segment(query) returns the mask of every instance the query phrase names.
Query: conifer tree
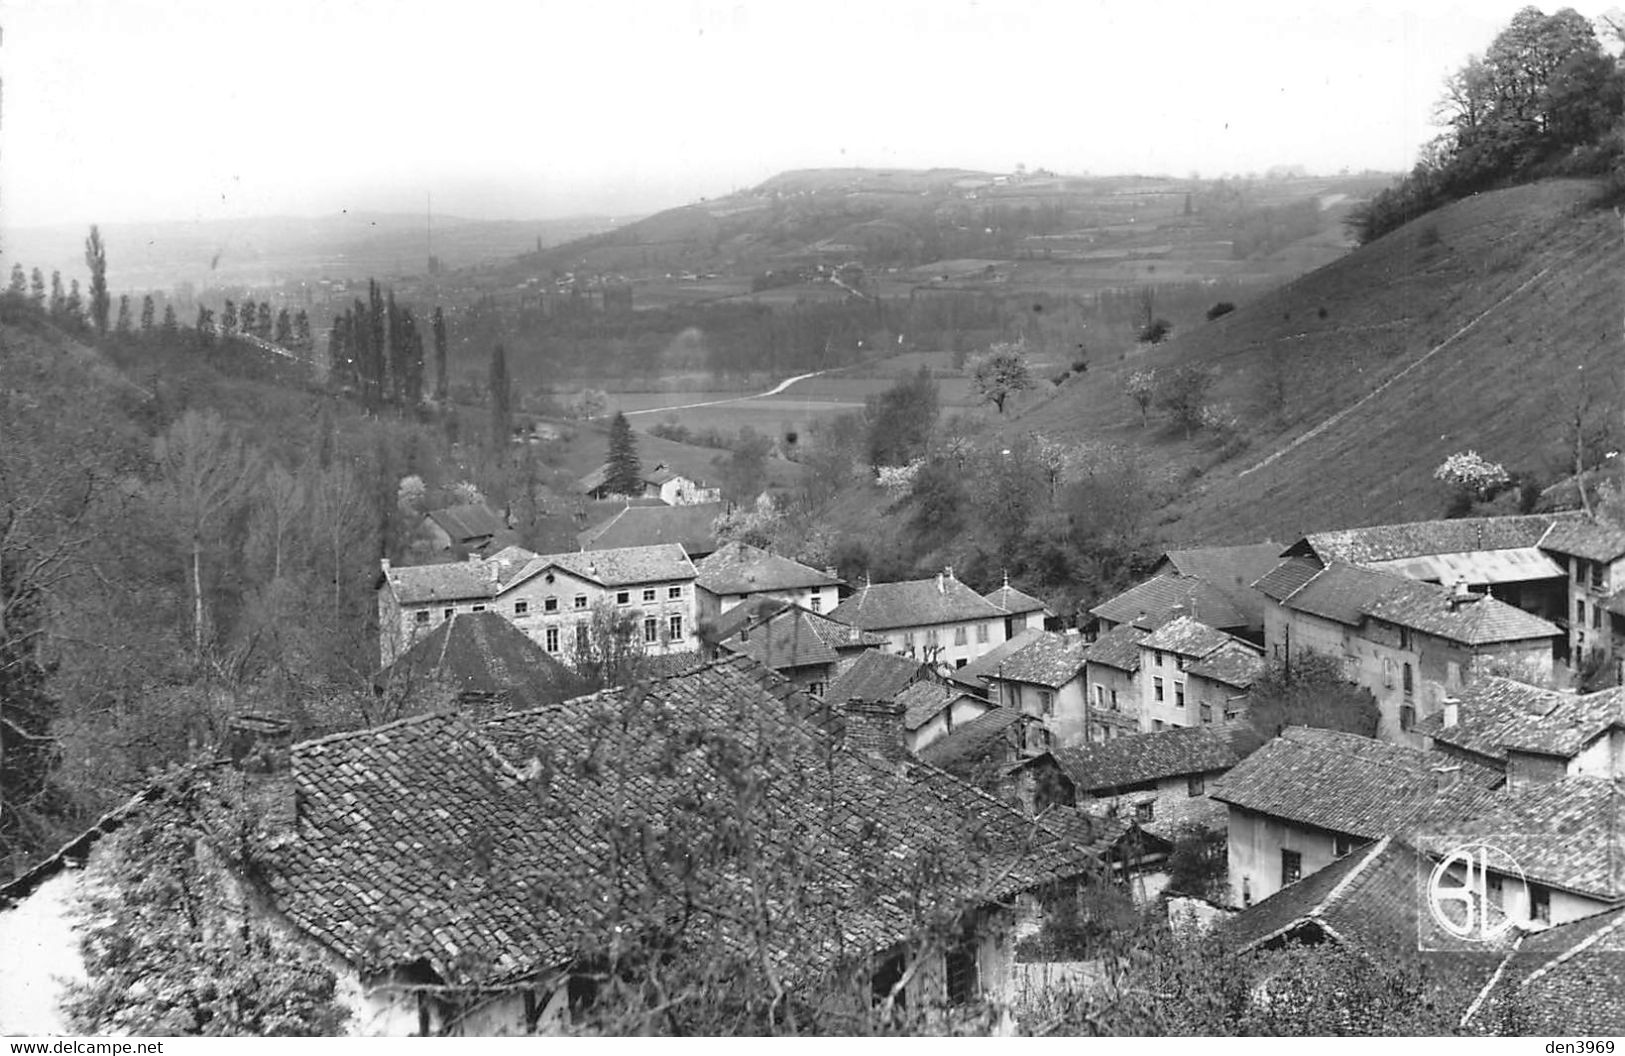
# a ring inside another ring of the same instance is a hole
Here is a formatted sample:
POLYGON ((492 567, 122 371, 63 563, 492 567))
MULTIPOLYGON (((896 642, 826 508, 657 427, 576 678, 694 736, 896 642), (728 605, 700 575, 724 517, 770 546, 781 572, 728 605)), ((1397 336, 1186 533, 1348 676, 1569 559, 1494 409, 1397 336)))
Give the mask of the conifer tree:
POLYGON ((132 320, 129 295, 125 294, 120 296, 119 307, 115 329, 117 333, 127 335, 132 331, 132 320))
POLYGON ((45 282, 41 269, 36 267, 32 270, 30 284, 30 299, 36 308, 43 310, 46 306, 45 282))
POLYGON ((53 270, 51 280, 51 288, 49 308, 49 314, 54 319, 60 320, 65 314, 66 296, 60 271, 53 270))
POLYGON ((85 260, 90 271, 89 308, 91 321, 98 333, 106 334, 109 325, 110 299, 106 278, 106 250, 97 225, 92 225, 85 246, 85 260))
POLYGON ((301 308, 294 317, 294 330, 295 340, 300 347, 308 351, 313 349, 313 335, 309 316, 306 310, 301 308))
MULTIPOLYGON (((210 347, 213 343, 215 325, 213 312, 205 307, 199 306, 198 315, 195 328, 196 339, 199 346, 205 348, 210 347)), ((228 301, 228 306, 232 303, 228 301)))
POLYGON ((8 292, 15 296, 20 297, 27 296, 27 276, 21 264, 14 263, 11 273, 8 292))
POLYGON ((372 379, 374 390, 374 406, 381 404, 387 391, 387 376, 388 370, 386 349, 387 331, 387 314, 385 300, 381 289, 375 280, 369 279, 369 296, 366 325, 372 379))
POLYGON ((618 411, 611 423, 605 487, 611 493, 630 497, 642 494, 642 471, 634 435, 625 414, 618 411))
POLYGON ((257 316, 255 320, 254 334, 263 340, 270 340, 272 333, 273 318, 269 302, 261 301, 258 306, 257 316))
POLYGON ((165 335, 173 336, 178 333, 179 327, 173 303, 166 303, 163 316, 162 329, 165 335))
POLYGON ((144 295, 140 321, 141 331, 144 336, 149 336, 154 328, 155 302, 150 294, 144 295))
POLYGON ((507 368, 505 349, 499 342, 493 350, 490 371, 490 387, 493 441, 499 448, 506 445, 511 435, 511 386, 507 368))
POLYGON ((69 324, 77 328, 84 324, 84 304, 78 279, 71 280, 68 294, 64 308, 64 317, 69 324))
POLYGON ((284 306, 278 313, 275 321, 274 340, 276 344, 286 347, 292 342, 292 323, 288 309, 284 306))

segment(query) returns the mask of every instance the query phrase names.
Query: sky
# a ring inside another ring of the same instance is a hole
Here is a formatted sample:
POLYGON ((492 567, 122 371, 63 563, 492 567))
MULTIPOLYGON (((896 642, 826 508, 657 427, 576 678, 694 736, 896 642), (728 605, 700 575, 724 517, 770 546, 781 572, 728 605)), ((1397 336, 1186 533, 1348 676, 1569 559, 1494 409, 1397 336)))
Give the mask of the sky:
POLYGON ((494 219, 643 213, 751 186, 780 171, 806 166, 949 167, 1216 176, 1296 163, 1316 172, 1407 169, 1435 130, 1430 117, 1444 77, 1489 43, 1522 4, 1516 0, 1232 0, 1208 3, 1107 0, 757 0, 435 0, 10 0, 0 12, 0 224, 6 227, 404 210, 494 219))

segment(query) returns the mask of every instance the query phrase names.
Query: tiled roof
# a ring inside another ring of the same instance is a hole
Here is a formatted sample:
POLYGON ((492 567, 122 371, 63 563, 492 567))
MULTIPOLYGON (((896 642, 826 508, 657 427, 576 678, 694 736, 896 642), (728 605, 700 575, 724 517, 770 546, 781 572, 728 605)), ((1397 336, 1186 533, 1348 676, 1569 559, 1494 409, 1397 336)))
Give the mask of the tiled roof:
POLYGON ((1178 616, 1168 621, 1142 640, 1139 648, 1178 654, 1189 657, 1203 657, 1236 640, 1229 635, 1189 616, 1178 616))
POLYGON ((1002 753, 1010 738, 1016 735, 1009 732, 1011 728, 1031 719, 1016 708, 996 706, 984 714, 923 747, 918 754, 922 761, 952 772, 963 770, 1002 753))
POLYGON ((1367 562, 1366 567, 1392 572, 1413 579, 1451 585, 1461 582, 1477 585, 1524 582, 1562 577, 1565 571, 1538 547, 1529 546, 1509 549, 1445 554, 1429 554, 1378 562, 1367 562))
POLYGON ((1222 683, 1240 689, 1249 689, 1266 668, 1265 660, 1256 649, 1241 642, 1233 640, 1222 645, 1202 658, 1186 665, 1186 671, 1193 675, 1222 683))
POLYGON ((930 669, 919 661, 877 650, 860 652, 852 661, 851 666, 842 671, 826 688, 825 696, 829 701, 842 702, 852 699, 871 700, 891 700, 916 681, 930 678, 930 669))
MULTIPOLYGON (((897 764, 848 748, 831 753, 819 734, 790 713, 806 701, 748 660, 707 665, 685 676, 477 722, 455 715, 435 715, 297 745, 291 762, 300 804, 297 836, 282 846, 270 872, 275 904, 292 923, 365 972, 425 962, 447 986, 498 986, 572 960, 577 936, 613 887, 629 880, 606 869, 612 824, 646 824, 649 839, 686 850, 707 825, 683 800, 734 795, 711 747, 713 738, 726 737, 766 770, 748 820, 767 877, 778 863, 794 863, 794 890, 777 895, 813 909, 782 911, 767 955, 787 980, 845 960, 862 959, 912 935, 918 918, 899 897, 928 860, 939 868, 923 893, 938 908, 997 899, 1085 870, 1098 850, 1056 834, 930 766, 897 764), (627 774, 638 782, 629 806, 614 794, 627 774)), ((735 871, 725 862, 700 862, 673 887, 696 883, 720 904, 743 896, 735 871)), ((719 913, 683 937, 715 950, 748 946, 738 927, 719 913)), ((650 923, 680 908, 651 889, 650 923)), ((661 847, 636 870, 662 868, 661 847)))
POLYGON ((1013 587, 1006 583, 983 597, 1004 612, 1015 615, 1039 611, 1047 612, 1048 608, 1044 602, 1013 587))
POLYGON ((919 729, 953 703, 960 701, 970 701, 983 711, 991 709, 993 705, 985 699, 934 681, 921 681, 908 686, 895 696, 895 702, 904 706, 904 727, 911 732, 919 729))
POLYGON ((1493 759, 1505 760, 1508 749, 1571 759, 1612 725, 1625 726, 1625 689, 1618 688, 1582 695, 1543 689, 1507 678, 1488 676, 1476 679, 1458 693, 1458 724, 1445 728, 1442 710, 1419 722, 1418 730, 1438 741, 1493 759))
POLYGON ((520 709, 556 702, 568 694, 573 678, 568 670, 504 617, 493 612, 455 614, 432 629, 378 676, 379 685, 413 683, 426 679, 437 679, 461 692, 494 695, 505 694, 511 706, 520 709))
POLYGON ((1162 559, 1180 575, 1204 580, 1225 594, 1238 611, 1247 616, 1250 625, 1263 626, 1263 604, 1252 584, 1271 570, 1279 561, 1283 545, 1272 542, 1236 546, 1210 547, 1168 550, 1162 559))
POLYGON ((629 505, 602 523, 578 533, 577 539, 582 549, 590 551, 657 544, 678 544, 693 556, 703 556, 717 550, 718 544, 714 530, 715 521, 726 511, 722 503, 677 506, 655 505, 647 506, 629 505))
POLYGON ((1561 515, 1535 515, 1452 519, 1373 526, 1324 532, 1308 535, 1288 549, 1289 554, 1311 553, 1324 563, 1339 561, 1361 564, 1433 554, 1445 554, 1520 548, 1538 545, 1551 525, 1564 519, 1561 515))
MULTIPOLYGON (((650 468, 643 468, 640 473, 640 479, 645 483, 658 486, 683 474, 671 470, 663 461, 650 468)), ((609 477, 611 469, 610 464, 606 463, 580 478, 578 484, 583 492, 592 492, 603 486, 609 477)))
POLYGON ((1140 664, 1140 644, 1148 633, 1125 623, 1097 637, 1089 646, 1086 660, 1090 663, 1098 663, 1131 673, 1138 671, 1140 664))
POLYGON ((1062 634, 1029 628, 951 674, 954 680, 979 689, 987 679, 1024 682, 1054 688, 1060 687, 1082 674, 1088 644, 1079 639, 1062 634))
POLYGON ((1176 777, 1229 770, 1259 746, 1260 737, 1243 724, 1173 728, 1151 733, 1134 734, 1083 747, 1052 749, 1052 754, 1080 791, 1102 794, 1113 788, 1176 777))
POLYGON ((864 585, 831 612, 831 618, 870 630, 879 630, 936 625, 969 621, 1002 619, 1005 613, 964 584, 949 575, 929 579, 864 585))
POLYGON ((842 655, 851 651, 884 644, 884 640, 858 629, 834 621, 791 604, 759 621, 748 624, 721 642, 722 648, 746 655, 774 670, 835 663, 842 655))
POLYGON ((1033 684, 1058 689, 1082 675, 1088 647, 1081 639, 1057 633, 1040 632, 1037 636, 1014 651, 993 671, 987 673, 987 677, 1033 684))
POLYGON ((1459 600, 1448 587, 1404 580, 1366 606, 1367 615, 1470 646, 1550 638, 1562 634, 1561 630, 1549 621, 1486 595, 1469 594, 1466 601, 1459 600))
POLYGON ((1323 566, 1315 558, 1304 556, 1293 556, 1282 561, 1254 583, 1254 588, 1264 596, 1279 602, 1292 594, 1303 586, 1319 572, 1323 566))
POLYGON ((687 674, 705 665, 706 661, 698 651, 688 650, 645 654, 636 661, 636 668, 641 678, 664 678, 687 674))
POLYGON ((1497 1004, 1511 1000, 1527 1019, 1526 1031, 1531 1035, 1610 1036, 1625 1034, 1625 989, 1619 984, 1625 976, 1625 907, 1619 907, 1526 935, 1467 1022, 1469 1028, 1493 1023, 1497 1004))
POLYGON ((820 570, 741 542, 731 542, 696 563, 698 585, 714 594, 723 595, 792 590, 837 585, 841 582, 838 578, 820 570))
POLYGON ((1541 549, 1594 561, 1610 562, 1625 554, 1625 528, 1591 519, 1579 517, 1555 521, 1539 542, 1541 549))
POLYGON ((1625 899, 1625 794, 1609 780, 1587 777, 1570 777, 1543 783, 1536 783, 1490 797, 1447 815, 1437 812, 1418 827, 1422 848, 1441 854, 1462 842, 1462 836, 1479 836, 1517 863, 1528 880, 1606 901, 1625 899))
POLYGON ((1350 626, 1359 626, 1364 622, 1366 609, 1385 593, 1404 583, 1401 577, 1358 567, 1336 561, 1316 573, 1296 591, 1284 597, 1280 602, 1287 608, 1317 616, 1350 626))
POLYGON ((508 526, 499 515, 483 504, 467 504, 430 511, 426 516, 442 528, 456 544, 479 538, 495 535, 506 530, 508 526))
POLYGON ((638 546, 549 555, 540 558, 520 575, 520 579, 528 578, 551 565, 607 587, 691 580, 695 574, 694 566, 682 546, 671 543, 638 546))
POLYGON ((1224 592, 1205 580, 1173 574, 1164 574, 1137 585, 1092 608, 1090 614, 1117 624, 1131 624, 1144 629, 1152 629, 1164 622, 1173 614, 1184 613, 1213 628, 1248 627, 1250 620, 1246 613, 1240 611, 1224 592))
POLYGON ((1434 807, 1434 799, 1446 780, 1436 771, 1459 765, 1460 783, 1477 789, 1499 781, 1499 776, 1467 763, 1457 764, 1439 755, 1337 731, 1291 727, 1232 769, 1208 792, 1212 798, 1258 813, 1271 815, 1300 824, 1374 840, 1397 832, 1434 807))
POLYGON ((385 578, 399 602, 409 604, 430 601, 451 601, 494 597, 497 586, 491 571, 480 561, 462 561, 441 564, 406 566, 392 566, 384 571, 385 578))

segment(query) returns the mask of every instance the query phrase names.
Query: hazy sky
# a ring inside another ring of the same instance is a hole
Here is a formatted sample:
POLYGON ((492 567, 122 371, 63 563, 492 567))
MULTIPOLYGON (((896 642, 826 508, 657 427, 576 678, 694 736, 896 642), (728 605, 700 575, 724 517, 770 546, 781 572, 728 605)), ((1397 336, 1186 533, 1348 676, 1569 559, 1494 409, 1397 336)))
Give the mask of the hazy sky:
POLYGON ((679 0, 278 0, 10 0, 0 12, 3 113, 0 128, 0 210, 5 226, 420 208, 430 192, 437 212, 497 219, 647 211, 751 185, 785 168, 848 165, 1009 169, 1019 162, 1056 170, 1217 175, 1297 162, 1317 171, 1408 168, 1426 138, 1441 79, 1486 44, 1522 4, 1517 0, 1413 0, 1169 3, 1152 0, 836 0, 732 3, 679 0))

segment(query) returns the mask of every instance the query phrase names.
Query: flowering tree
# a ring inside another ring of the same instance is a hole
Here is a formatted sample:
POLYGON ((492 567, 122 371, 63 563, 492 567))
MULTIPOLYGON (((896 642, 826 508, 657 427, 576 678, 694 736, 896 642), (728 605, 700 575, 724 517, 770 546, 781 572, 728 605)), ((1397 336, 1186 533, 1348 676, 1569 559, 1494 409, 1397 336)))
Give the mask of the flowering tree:
POLYGON ((917 458, 903 466, 881 466, 876 469, 877 481, 881 487, 885 489, 894 501, 902 501, 910 495, 915 481, 926 460, 922 458, 917 458))
POLYGON ((1133 372, 1124 383, 1124 392, 1138 407, 1142 416, 1142 427, 1147 423, 1149 407, 1157 395, 1159 384, 1156 370, 1152 368, 1133 372))
POLYGON ((1475 451, 1453 453, 1435 469, 1434 476, 1457 490, 1470 495, 1475 499, 1485 499, 1510 482, 1510 476, 1502 464, 1487 461, 1475 451))

